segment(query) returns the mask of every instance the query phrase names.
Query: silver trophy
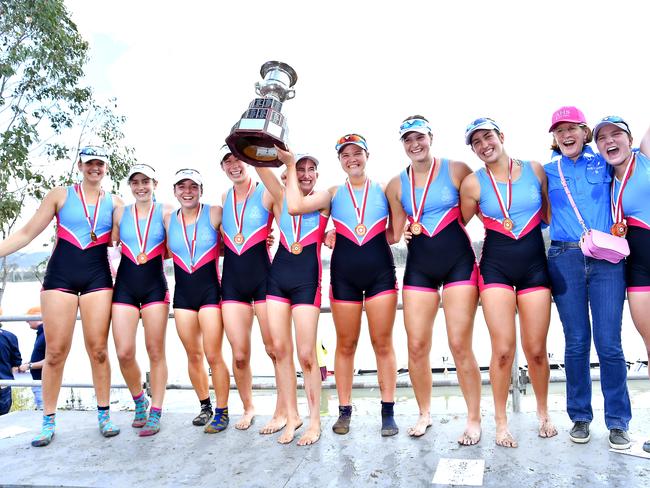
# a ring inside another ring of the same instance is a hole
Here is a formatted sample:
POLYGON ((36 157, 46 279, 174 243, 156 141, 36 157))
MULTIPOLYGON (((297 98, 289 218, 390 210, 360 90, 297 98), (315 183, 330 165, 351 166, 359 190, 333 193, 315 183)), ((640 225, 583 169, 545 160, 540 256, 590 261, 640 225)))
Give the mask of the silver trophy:
POLYGON ((230 135, 226 139, 226 143, 234 155, 239 159, 255 166, 277 167, 282 165, 278 158, 274 145, 287 150, 287 139, 288 131, 285 117, 281 114, 282 102, 294 98, 295 94, 293 87, 297 80, 297 75, 293 68, 283 62, 275 61, 268 61, 262 65, 260 73, 264 80, 255 84, 257 95, 261 97, 253 100, 238 122, 232 127, 230 135))

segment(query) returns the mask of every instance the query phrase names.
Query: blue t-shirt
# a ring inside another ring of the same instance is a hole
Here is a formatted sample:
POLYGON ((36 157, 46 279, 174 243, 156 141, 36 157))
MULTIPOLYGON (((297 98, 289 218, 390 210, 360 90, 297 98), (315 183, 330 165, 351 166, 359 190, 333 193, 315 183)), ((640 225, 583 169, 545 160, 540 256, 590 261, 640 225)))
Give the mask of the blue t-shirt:
POLYGON ((6 330, 0 329, 0 379, 14 380, 12 368, 20 366, 22 363, 22 358, 19 349, 17 337, 12 333, 6 330))
POLYGON ((579 241, 583 231, 562 185, 557 165, 558 159, 568 187, 587 228, 609 232, 612 224, 610 205, 610 197, 611 169, 600 155, 594 153, 590 146, 585 146, 581 155, 576 161, 555 152, 551 161, 544 166, 548 181, 548 191, 551 210, 550 235, 551 240, 574 242, 579 241))

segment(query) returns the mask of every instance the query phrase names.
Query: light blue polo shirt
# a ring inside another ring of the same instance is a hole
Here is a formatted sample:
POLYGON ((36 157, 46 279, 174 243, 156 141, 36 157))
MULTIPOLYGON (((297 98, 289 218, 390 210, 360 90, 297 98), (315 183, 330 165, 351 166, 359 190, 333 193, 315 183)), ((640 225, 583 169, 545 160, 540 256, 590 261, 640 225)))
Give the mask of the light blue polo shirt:
POLYGON ((557 166, 557 162, 559 158, 564 176, 572 196, 587 228, 592 228, 608 233, 613 223, 611 215, 610 198, 611 169, 599 154, 595 154, 590 146, 585 146, 581 155, 575 162, 569 158, 558 153, 554 153, 550 162, 543 166, 548 179, 548 191, 551 210, 550 235, 551 240, 574 242, 579 241, 583 231, 562 185, 557 166))

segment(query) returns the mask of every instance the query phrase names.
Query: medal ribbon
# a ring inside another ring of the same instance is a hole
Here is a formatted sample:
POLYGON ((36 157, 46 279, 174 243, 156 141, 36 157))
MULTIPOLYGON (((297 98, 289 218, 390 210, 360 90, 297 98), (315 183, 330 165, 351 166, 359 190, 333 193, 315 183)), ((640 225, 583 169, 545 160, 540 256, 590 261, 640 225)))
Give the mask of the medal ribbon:
POLYGON ((346 185, 350 195, 353 204, 357 219, 357 224, 362 224, 364 220, 368 192, 369 190, 369 180, 367 177, 364 184, 363 195, 361 205, 361 209, 359 206, 355 196, 354 191, 348 179, 346 179, 346 185))
POLYGON ((503 200, 500 193, 498 189, 497 183, 492 173, 486 164, 486 171, 491 181, 492 186, 496 195, 500 208, 504 217, 505 218, 509 219, 509 211, 511 206, 512 200, 512 173, 513 161, 511 157, 509 161, 508 172, 508 178, 506 196, 506 203, 504 204, 503 200))
POLYGON ((192 237, 191 246, 188 239, 186 226, 184 216, 182 210, 183 209, 179 210, 181 214, 181 218, 183 230, 184 241, 190 257, 190 271, 193 271, 193 263, 196 245, 196 238, 199 221, 201 213, 203 208, 203 204, 199 204, 199 207, 194 225, 193 235, 192 237))
POLYGON ((241 234, 243 226, 244 214, 247 203, 251 190, 253 184, 253 180, 249 178, 249 184, 240 214, 237 210, 236 193, 235 187, 233 185, 232 200, 233 208, 237 233, 241 234))
POLYGON ((152 217, 155 207, 155 203, 152 202, 150 209, 148 213, 146 222, 145 227, 144 240, 141 234, 139 224, 138 212, 136 204, 133 204, 132 214, 133 213, 136 231, 136 235, 140 252, 146 254, 146 245, 148 238, 152 217))
POLYGON ((100 207, 101 203, 101 199, 103 195, 103 190, 100 190, 93 214, 92 220, 91 220, 86 202, 85 194, 83 188, 82 184, 77 184, 77 192, 81 201, 85 216, 91 231, 94 234, 97 223, 97 217, 100 207))
POLYGON ((412 164, 409 168, 408 173, 410 184, 410 192, 413 215, 414 222, 420 222, 424 207, 424 203, 432 181, 436 165, 436 159, 434 158, 428 173, 426 181, 421 198, 418 206, 416 208, 415 195, 415 178, 413 174, 413 169, 412 164))
MULTIPOLYGON (((293 240, 294 243, 300 242, 301 231, 301 227, 302 219, 303 215, 302 214, 298 216, 291 216, 291 217, 293 240)), ((307 197, 313 193, 313 189, 306 195, 307 197)))
POLYGON ((624 215, 622 201, 622 197, 626 186, 631 176, 631 170, 635 163, 635 155, 632 154, 629 160, 622 180, 617 198, 615 198, 615 181, 612 181, 611 190, 611 199, 610 203, 611 213, 614 223, 621 223, 624 219, 624 215))

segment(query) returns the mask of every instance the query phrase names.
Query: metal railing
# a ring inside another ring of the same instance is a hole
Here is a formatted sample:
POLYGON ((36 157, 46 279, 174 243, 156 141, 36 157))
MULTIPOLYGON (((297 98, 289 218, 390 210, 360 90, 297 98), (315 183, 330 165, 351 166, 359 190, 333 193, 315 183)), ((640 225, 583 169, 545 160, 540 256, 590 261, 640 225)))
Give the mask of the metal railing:
MULTIPOLYGON (((518 338, 517 341, 511 376, 510 394, 512 398, 512 412, 521 412, 521 395, 527 393, 527 386, 530 382, 526 368, 519 367, 518 357, 518 338)), ((455 387, 460 385, 457 376, 440 378, 435 375, 432 381, 432 387, 455 387)), ((27 381, 21 380, 0 380, 0 386, 27 387, 40 386, 42 381, 36 380, 27 381)), ((39 315, 12 315, 8 316, 0 316, 0 322, 39 321, 43 318, 39 315)), ((275 390, 276 386, 274 377, 265 377, 270 381, 259 381, 260 377, 255 377, 252 386, 252 390, 275 390)), ((374 389, 379 388, 378 380, 368 381, 360 380, 358 374, 352 385, 352 389, 374 389)), ((397 388, 412 388, 411 380, 403 377, 408 371, 401 370, 397 382, 397 388)), ((193 390, 192 384, 174 383, 167 383, 166 390, 193 390)), ((63 382, 61 387, 68 388, 93 388, 93 383, 63 382)), ((631 372, 628 375, 628 380, 634 380, 647 379, 647 373, 631 372)), ((336 382, 329 379, 322 382, 322 389, 336 389, 336 382)), ((551 375, 551 382, 566 382, 566 376, 551 375)), ((143 387, 150 394, 149 372, 147 372, 143 387)), ((600 381, 600 373, 597 371, 591 371, 591 381, 600 381)), ((127 389, 127 384, 120 383, 111 385, 112 389, 127 389)), ((490 381, 485 375, 481 374, 481 385, 489 385, 490 381)), ((331 307, 321 307, 321 313, 331 313, 331 307)), ((303 382, 298 381, 298 388, 304 388, 303 382)), ((235 383, 231 382, 230 389, 236 389, 235 383)), ((168 314, 170 319, 174 318, 173 311, 168 314)), ((402 309, 402 304, 398 303, 398 310, 402 309)), ((80 320, 79 314, 76 320, 80 320)), ((560 369, 564 369, 560 364, 560 369)))

